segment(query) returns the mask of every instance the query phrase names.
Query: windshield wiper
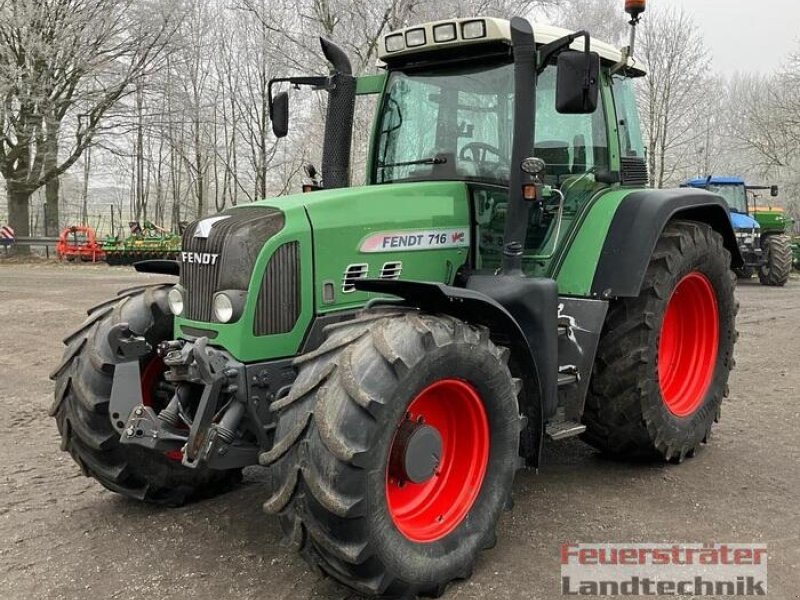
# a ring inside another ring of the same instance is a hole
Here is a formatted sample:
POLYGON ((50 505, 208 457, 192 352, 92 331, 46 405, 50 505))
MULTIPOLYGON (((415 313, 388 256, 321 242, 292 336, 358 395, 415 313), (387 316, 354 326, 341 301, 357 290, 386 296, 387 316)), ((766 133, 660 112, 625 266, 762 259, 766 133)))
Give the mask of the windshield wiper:
POLYGON ((423 165, 435 165, 444 164, 447 162, 447 158, 442 156, 437 156, 414 160, 390 163, 379 163, 378 168, 385 168, 402 166, 423 165))

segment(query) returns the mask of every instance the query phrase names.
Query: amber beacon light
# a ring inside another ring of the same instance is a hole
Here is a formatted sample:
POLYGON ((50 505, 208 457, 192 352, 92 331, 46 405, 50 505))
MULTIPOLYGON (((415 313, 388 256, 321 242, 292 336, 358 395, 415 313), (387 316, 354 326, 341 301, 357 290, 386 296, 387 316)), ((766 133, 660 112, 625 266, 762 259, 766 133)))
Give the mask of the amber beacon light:
POLYGON ((625 12, 631 15, 632 19, 637 20, 641 14, 645 11, 646 7, 646 0, 625 0, 625 12))

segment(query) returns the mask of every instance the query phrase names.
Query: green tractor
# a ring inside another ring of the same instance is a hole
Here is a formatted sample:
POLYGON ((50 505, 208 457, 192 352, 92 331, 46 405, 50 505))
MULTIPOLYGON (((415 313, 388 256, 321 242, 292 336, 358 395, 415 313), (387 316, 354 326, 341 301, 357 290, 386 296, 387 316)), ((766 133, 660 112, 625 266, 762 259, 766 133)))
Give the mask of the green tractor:
MULTIPOLYGON (((393 597, 440 594, 450 581, 469 577, 481 550, 494 546, 497 521, 510 504, 516 470, 539 465, 543 442, 578 436, 607 455, 681 462, 707 441, 726 392, 736 335, 733 269, 743 264, 723 199, 702 189, 650 190, 631 79, 644 75, 627 53, 589 39, 589 34, 533 25, 524 19, 471 18, 425 23, 389 33, 379 41, 384 73, 357 79, 343 50, 322 39, 322 50, 333 68, 328 76, 285 78, 271 85, 310 85, 329 93, 321 173, 307 193, 258 201, 191 223, 184 233, 180 261, 139 263, 138 270, 178 276, 177 284, 143 285, 90 309, 88 319, 64 341, 68 347, 55 372, 54 415, 66 449, 86 473, 114 492, 152 503, 174 505, 227 490, 240 480, 242 467, 261 464, 271 470, 263 508, 278 517, 289 540, 313 566, 360 593, 393 597), (352 122, 359 94, 379 94, 366 186, 349 188, 352 122)), ((274 132, 288 132, 288 94, 276 91, 270 105, 274 132)), ((645 3, 627 2, 634 23, 645 3)))
MULTIPOLYGON (((781 244, 784 245, 788 244, 790 248, 792 267, 796 269, 800 269, 800 246, 797 238, 794 234, 795 221, 792 217, 787 216, 783 208, 769 205, 765 206, 758 205, 758 196, 754 192, 753 203, 753 216, 759 224, 762 235, 766 235, 781 236, 781 244)), ((782 249, 782 254, 788 257, 789 253, 782 249)), ((775 186, 770 187, 771 191, 775 186)), ((759 187, 758 189, 767 189, 759 187)))

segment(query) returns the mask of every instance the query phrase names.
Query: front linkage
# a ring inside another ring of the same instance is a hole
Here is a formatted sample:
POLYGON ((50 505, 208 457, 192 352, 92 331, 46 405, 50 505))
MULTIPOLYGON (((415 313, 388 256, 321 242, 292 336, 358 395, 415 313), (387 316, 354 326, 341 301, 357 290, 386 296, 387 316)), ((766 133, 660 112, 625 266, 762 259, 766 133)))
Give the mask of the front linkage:
MULTIPOLYGON (((120 361, 115 368, 109 412, 122 444, 132 444, 173 455, 180 453, 183 466, 196 469, 201 463, 212 469, 225 470, 257 464, 259 452, 271 446, 274 425, 269 423, 268 403, 279 390, 270 391, 272 380, 268 365, 248 367, 232 358, 228 353, 208 346, 208 338, 202 337, 192 342, 180 340, 160 342, 155 351, 167 369, 164 379, 175 387, 168 405, 160 410, 145 404, 141 390, 140 359, 151 353, 152 348, 143 337, 131 331, 126 323, 120 323, 109 331, 109 344, 120 361), (252 370, 250 386, 267 392, 262 396, 249 393, 247 373, 252 370)), ((281 369, 280 377, 286 378, 287 369, 281 369)))

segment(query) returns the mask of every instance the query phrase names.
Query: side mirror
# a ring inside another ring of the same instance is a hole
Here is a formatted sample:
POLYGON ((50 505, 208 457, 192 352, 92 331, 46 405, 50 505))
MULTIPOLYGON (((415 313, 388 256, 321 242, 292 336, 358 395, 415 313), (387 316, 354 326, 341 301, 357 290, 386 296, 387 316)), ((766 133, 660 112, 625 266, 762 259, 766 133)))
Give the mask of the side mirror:
POLYGON ((598 104, 600 59, 596 52, 586 52, 574 50, 567 50, 559 54, 557 61, 556 106, 557 112, 563 114, 586 114, 593 113, 596 109, 598 104))
POLYGON ((289 122, 289 101, 288 92, 283 91, 276 94, 272 99, 270 114, 270 118, 272 122, 272 128, 274 135, 278 138, 282 138, 286 136, 288 132, 289 122))
POLYGON ((779 186, 777 185, 772 185, 770 188, 770 193, 771 197, 777 197, 779 194, 779 186))

